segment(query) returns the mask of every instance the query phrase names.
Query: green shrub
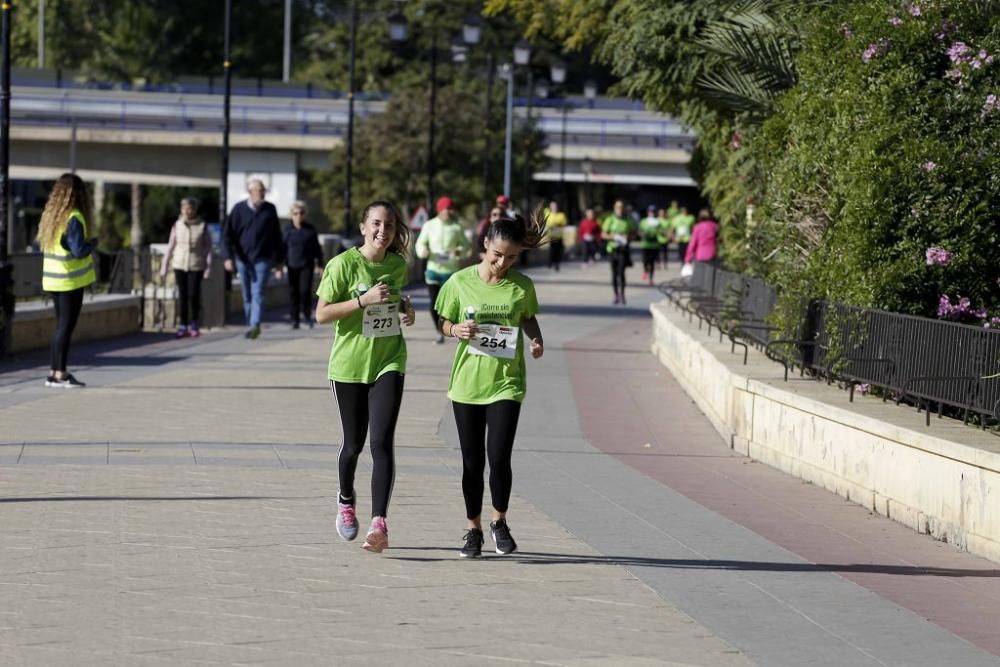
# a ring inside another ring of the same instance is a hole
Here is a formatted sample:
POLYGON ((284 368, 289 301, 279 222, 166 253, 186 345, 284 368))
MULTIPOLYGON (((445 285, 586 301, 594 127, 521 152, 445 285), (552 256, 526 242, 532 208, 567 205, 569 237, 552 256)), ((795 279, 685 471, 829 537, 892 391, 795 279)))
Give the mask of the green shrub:
POLYGON ((722 172, 737 180, 741 164, 754 163, 762 196, 753 228, 736 229, 745 242, 725 250, 735 263, 763 275, 783 291, 782 305, 789 317, 806 296, 934 317, 941 294, 968 297, 974 305, 1000 316, 1000 106, 994 96, 1000 93, 1000 15, 994 2, 929 0, 908 2, 854 0, 836 3, 810 14, 798 62, 800 82, 779 100, 775 113, 740 148, 748 155, 722 172), (948 263, 929 264, 926 253, 933 246, 953 253, 948 263))

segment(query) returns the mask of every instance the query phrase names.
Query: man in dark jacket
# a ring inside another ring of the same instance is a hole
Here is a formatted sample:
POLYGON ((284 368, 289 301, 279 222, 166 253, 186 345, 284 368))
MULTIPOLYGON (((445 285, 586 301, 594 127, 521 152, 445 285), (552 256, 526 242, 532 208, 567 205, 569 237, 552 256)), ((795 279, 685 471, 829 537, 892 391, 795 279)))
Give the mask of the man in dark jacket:
POLYGON ((231 210, 224 224, 222 235, 222 248, 226 270, 232 272, 235 264, 239 272, 246 321, 248 328, 245 336, 253 340, 260 335, 260 325, 264 302, 264 292, 271 269, 283 263, 283 249, 281 229, 275 206, 265 200, 266 188, 260 179, 251 179, 247 186, 249 197, 235 205, 231 210))

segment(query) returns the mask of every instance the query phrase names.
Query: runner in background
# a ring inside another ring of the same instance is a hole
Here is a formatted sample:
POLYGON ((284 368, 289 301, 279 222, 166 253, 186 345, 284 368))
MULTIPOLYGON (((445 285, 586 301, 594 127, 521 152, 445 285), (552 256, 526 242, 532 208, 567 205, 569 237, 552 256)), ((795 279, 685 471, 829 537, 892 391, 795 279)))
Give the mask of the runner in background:
POLYGON ((682 206, 676 216, 674 216, 671 222, 674 238, 677 244, 678 258, 680 262, 684 263, 688 245, 691 239, 691 231, 695 221, 694 216, 688 213, 686 208, 682 206))
POLYGON ((401 291, 407 283, 408 271, 405 256, 410 232, 392 203, 379 200, 364 208, 361 227, 364 243, 335 256, 326 266, 317 293, 316 321, 321 324, 335 322, 336 333, 329 360, 328 374, 341 417, 343 438, 338 461, 340 486, 338 498, 337 532, 346 541, 357 537, 355 471, 366 437, 370 432, 373 467, 371 484, 372 502, 372 521, 362 548, 378 553, 388 547, 387 512, 394 481, 394 434, 402 397, 407 357, 406 343, 400 332, 400 323, 411 326, 415 318, 409 300, 401 300, 401 291))
POLYGON ((660 221, 656 216, 656 208, 653 204, 647 207, 647 216, 639 222, 639 237, 643 263, 643 270, 642 279, 652 286, 654 279, 654 275, 661 244, 660 238, 662 233, 660 221))
POLYGON ((673 221, 680 211, 678 203, 676 199, 670 201, 670 205, 666 211, 661 211, 659 216, 664 226, 664 232, 665 240, 662 246, 662 261, 665 268, 668 265, 669 251, 669 244, 674 241, 673 225, 673 221))
POLYGON ((435 329, 439 334, 435 342, 441 344, 445 341, 440 334, 439 317, 434 305, 441 287, 455 271, 461 267, 462 260, 469 252, 470 244, 465 235, 465 231, 455 215, 453 201, 448 197, 440 197, 436 203, 437 216, 429 220, 423 225, 415 244, 415 252, 420 259, 428 259, 425 278, 430 298, 430 311, 435 329))
POLYGON ((613 207, 613 211, 603 222, 601 228, 602 237, 606 242, 606 250, 610 260, 612 275, 612 285, 615 295, 614 304, 626 304, 625 292, 626 284, 625 270, 632 264, 630 252, 630 241, 635 233, 635 227, 632 221, 625 217, 625 206, 623 200, 616 200, 613 207))
POLYGON ((437 308, 441 314, 441 330, 444 335, 459 339, 451 373, 448 396, 452 400, 463 458, 462 485, 468 524, 460 554, 464 557, 480 557, 484 539, 481 521, 484 467, 488 458, 490 466, 489 482, 493 511, 490 526, 497 554, 511 554, 518 548, 506 520, 512 485, 511 457, 521 405, 526 392, 525 345, 521 329, 531 342, 527 346, 533 358, 541 358, 544 348, 541 331, 536 318, 538 307, 534 285, 529 278, 512 267, 523 249, 536 248, 544 242, 544 215, 537 210, 531 220, 503 218, 491 223, 486 236, 483 259, 480 263, 457 272, 443 287, 438 297, 437 308))
POLYGON ((564 244, 563 233, 568 223, 566 214, 560 211, 557 201, 551 201, 546 213, 546 228, 548 236, 549 250, 549 262, 548 267, 558 272, 563 258, 564 250, 564 244))
POLYGON ((583 244, 583 250, 585 266, 592 264, 598 257, 597 253, 600 234, 600 226, 595 216, 592 208, 586 209, 584 218, 579 222, 578 229, 578 234, 583 244))

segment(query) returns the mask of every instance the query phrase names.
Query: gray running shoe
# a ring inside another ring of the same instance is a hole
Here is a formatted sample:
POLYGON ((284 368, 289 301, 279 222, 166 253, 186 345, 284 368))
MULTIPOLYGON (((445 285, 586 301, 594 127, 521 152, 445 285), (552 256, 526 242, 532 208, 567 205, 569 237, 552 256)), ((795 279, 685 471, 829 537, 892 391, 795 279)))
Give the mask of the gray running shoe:
POLYGON ((352 541, 358 536, 358 522, 355 513, 354 506, 350 504, 338 503, 338 509, 336 523, 336 528, 339 535, 344 541, 352 541))

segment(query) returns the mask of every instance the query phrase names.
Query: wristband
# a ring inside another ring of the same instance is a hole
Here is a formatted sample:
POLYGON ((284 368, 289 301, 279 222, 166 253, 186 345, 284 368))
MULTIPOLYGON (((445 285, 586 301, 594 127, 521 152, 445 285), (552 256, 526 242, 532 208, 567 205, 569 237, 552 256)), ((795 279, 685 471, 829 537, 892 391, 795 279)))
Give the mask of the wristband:
POLYGON ((360 300, 360 296, 359 295, 356 299, 358 306, 360 310, 363 310, 364 308, 360 300))
POLYGON ((454 334, 454 323, 450 323, 451 325, 449 331, 448 337, 455 337, 454 334))

